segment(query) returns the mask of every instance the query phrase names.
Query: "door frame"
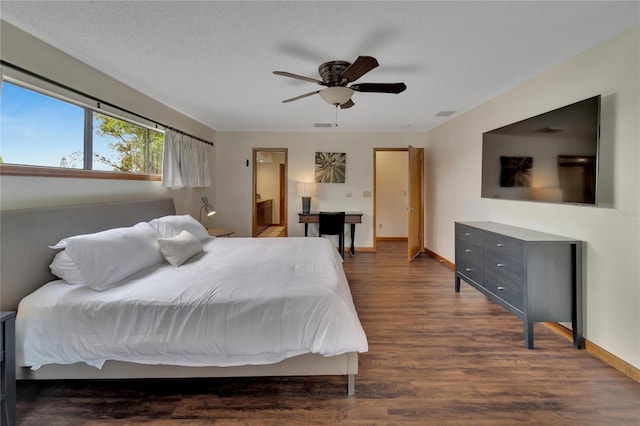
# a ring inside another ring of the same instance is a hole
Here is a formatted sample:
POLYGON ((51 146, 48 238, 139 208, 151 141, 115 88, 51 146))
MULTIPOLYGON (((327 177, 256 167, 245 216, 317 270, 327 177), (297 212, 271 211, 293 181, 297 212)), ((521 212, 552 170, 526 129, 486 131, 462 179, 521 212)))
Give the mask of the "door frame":
MULTIPOLYGON (((377 251, 377 152, 405 152, 409 153, 409 146, 405 147, 385 148, 374 148, 373 151, 373 251, 377 251)), ((422 181, 420 196, 420 215, 421 219, 419 232, 424 246, 424 181, 424 163, 422 163, 421 175, 422 181)), ((409 178, 410 169, 407 175, 407 181, 409 178)), ((407 247, 409 246, 409 242, 407 238, 407 247)), ((409 229, 410 224, 408 224, 409 229)))
MULTIPOLYGON (((288 200, 288 148, 258 148, 254 147, 252 150, 252 161, 253 165, 252 170, 252 189, 251 193, 252 217, 252 225, 251 229, 253 238, 257 236, 257 213, 256 209, 257 173, 257 164, 256 157, 258 152, 284 152, 284 182, 280 182, 280 187, 284 187, 284 194, 280 193, 280 198, 285 200, 282 210, 280 211, 281 223, 284 228, 283 235, 284 237, 288 236, 288 203, 285 201, 288 200)), ((275 199, 274 202, 278 202, 275 199)))
POLYGON ((407 249, 409 262, 424 251, 424 153, 424 148, 417 148, 409 145, 408 150, 408 160, 409 164, 408 169, 409 192, 408 225, 408 234, 407 249), (417 216, 417 223, 412 219, 417 216))
POLYGON ((377 252, 377 152, 408 152, 408 148, 401 147, 399 148, 374 148, 373 151, 373 250, 377 252))

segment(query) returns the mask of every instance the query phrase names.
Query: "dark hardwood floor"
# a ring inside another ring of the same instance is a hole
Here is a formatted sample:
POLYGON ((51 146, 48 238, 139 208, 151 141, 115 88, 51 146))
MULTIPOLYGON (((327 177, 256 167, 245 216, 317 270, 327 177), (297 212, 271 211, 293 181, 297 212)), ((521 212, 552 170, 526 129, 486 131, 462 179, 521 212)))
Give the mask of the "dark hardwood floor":
POLYGON ((369 340, 370 351, 360 356, 360 371, 356 379, 356 397, 346 396, 346 378, 334 377, 113 381, 18 382, 18 421, 22 425, 175 424, 271 425, 338 424, 369 425, 373 424, 498 425, 528 424, 561 425, 640 425, 640 384, 585 352, 573 349, 571 343, 541 324, 535 325, 535 350, 524 349, 522 322, 464 283, 459 294, 453 292, 453 272, 428 255, 422 255, 410 264, 406 260, 406 243, 378 242, 378 253, 359 253, 345 259, 345 267, 357 308, 369 340))

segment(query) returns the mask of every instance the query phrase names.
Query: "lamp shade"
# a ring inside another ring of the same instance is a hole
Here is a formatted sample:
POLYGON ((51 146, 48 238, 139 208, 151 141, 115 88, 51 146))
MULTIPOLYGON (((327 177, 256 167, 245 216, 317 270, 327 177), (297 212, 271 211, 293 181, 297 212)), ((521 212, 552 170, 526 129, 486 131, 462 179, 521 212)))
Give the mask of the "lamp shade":
POLYGON ((353 90, 349 88, 345 87, 333 86, 335 87, 329 87, 320 91, 319 93, 323 100, 328 103, 332 105, 340 105, 344 104, 349 101, 353 94, 353 90))
POLYGON ((313 182, 298 182, 297 185, 297 196, 302 197, 312 197, 316 195, 317 191, 317 183, 313 182))
POLYGON ((200 212, 200 221, 203 210, 206 214, 206 216, 211 216, 215 214, 216 212, 213 206, 208 202, 208 198, 205 196, 201 198, 201 200, 203 204, 201 207, 200 212))

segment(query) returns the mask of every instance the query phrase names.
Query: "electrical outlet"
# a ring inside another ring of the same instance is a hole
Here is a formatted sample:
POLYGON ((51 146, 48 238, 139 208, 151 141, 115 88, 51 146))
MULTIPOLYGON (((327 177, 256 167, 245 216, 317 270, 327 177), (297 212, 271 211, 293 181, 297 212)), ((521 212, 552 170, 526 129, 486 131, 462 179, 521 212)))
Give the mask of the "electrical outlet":
POLYGON ((379 224, 379 229, 382 229, 382 224, 379 224))
POLYGON ((352 196, 352 192, 347 192, 346 194, 346 198, 351 198, 352 196))
POLYGON ((370 191, 363 191, 363 198, 371 198, 372 196, 372 192, 370 191))

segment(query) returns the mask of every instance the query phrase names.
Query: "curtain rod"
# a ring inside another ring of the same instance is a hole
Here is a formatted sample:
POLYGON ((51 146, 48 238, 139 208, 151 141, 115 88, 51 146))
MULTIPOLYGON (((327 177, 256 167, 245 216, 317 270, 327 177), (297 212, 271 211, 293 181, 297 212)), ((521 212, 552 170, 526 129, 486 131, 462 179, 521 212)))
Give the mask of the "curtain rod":
POLYGON ((0 59, 0 65, 9 67, 33 77, 54 85, 74 93, 92 100, 97 103, 97 107, 99 110, 101 104, 103 104, 151 122, 170 130, 190 137, 203 143, 214 146, 214 143, 205 139, 196 136, 149 118, 147 117, 98 98, 94 96, 51 79, 10 63, 4 60, 0 59))

